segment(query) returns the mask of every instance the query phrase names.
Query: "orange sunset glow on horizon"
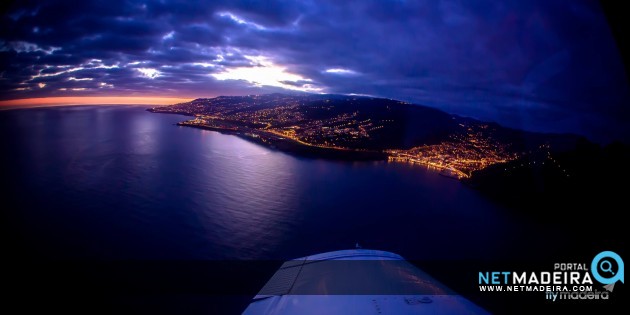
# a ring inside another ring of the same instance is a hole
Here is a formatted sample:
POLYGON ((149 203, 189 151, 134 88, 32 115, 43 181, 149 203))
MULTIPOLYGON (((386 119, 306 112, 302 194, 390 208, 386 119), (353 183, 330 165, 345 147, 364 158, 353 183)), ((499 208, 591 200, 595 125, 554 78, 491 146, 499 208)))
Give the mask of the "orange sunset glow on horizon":
POLYGON ((190 98, 164 97, 111 97, 113 96, 107 97, 93 96, 95 97, 53 97, 31 98, 8 100, 0 101, 0 110, 5 109, 9 109, 35 107, 62 106, 73 105, 169 105, 193 100, 190 98))

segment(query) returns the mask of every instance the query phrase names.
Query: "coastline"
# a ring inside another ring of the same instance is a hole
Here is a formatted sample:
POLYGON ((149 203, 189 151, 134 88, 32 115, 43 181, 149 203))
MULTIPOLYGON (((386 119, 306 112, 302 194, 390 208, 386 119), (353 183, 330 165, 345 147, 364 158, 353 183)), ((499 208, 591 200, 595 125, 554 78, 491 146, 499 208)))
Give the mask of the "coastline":
POLYGON ((190 124, 183 122, 177 122, 177 126, 189 127, 194 128, 219 132, 225 134, 234 135, 246 140, 263 145, 270 149, 281 151, 307 157, 322 158, 337 160, 366 161, 374 161, 387 160, 387 154, 383 152, 371 151, 345 150, 305 145, 296 141, 267 132, 251 128, 244 130, 236 128, 223 128, 190 124))

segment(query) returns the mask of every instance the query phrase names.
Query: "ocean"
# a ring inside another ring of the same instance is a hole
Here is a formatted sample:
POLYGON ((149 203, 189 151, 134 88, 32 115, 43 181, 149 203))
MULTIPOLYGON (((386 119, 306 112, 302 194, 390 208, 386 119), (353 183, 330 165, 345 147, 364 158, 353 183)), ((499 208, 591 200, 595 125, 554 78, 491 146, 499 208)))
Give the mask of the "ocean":
MULTIPOLYGON (((11 260, 45 262, 141 262, 137 270, 145 270, 143 262, 280 261, 322 252, 353 248, 358 244, 363 247, 395 252, 410 260, 463 262, 483 260, 500 261, 536 257, 553 257, 571 238, 559 238, 549 243, 549 235, 561 235, 564 226, 535 219, 502 207, 461 182, 420 166, 380 161, 338 161, 289 155, 236 136, 174 125, 187 117, 175 115, 149 113, 144 106, 74 106, 0 111, 4 216, 10 227, 4 231, 11 260)), ((263 273, 231 307, 228 313, 243 309, 249 299, 271 274, 263 273)), ((467 285, 475 285, 474 273, 471 279, 460 280, 467 285)), ((205 312, 208 304, 203 298, 199 309, 205 312)))

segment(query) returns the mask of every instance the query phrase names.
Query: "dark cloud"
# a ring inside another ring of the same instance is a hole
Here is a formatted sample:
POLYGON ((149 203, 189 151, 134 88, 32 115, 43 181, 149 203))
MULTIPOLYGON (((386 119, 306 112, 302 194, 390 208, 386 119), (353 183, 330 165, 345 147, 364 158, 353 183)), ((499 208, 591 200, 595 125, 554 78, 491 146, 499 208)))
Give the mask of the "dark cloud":
POLYGON ((583 133, 601 139, 628 138, 628 102, 630 95, 622 63, 604 16, 596 1, 547 1, 344 1, 117 1, 22 1, 10 3, 0 21, 0 89, 3 99, 48 96, 88 95, 150 95, 205 97, 223 94, 245 94, 307 89, 311 91, 364 94, 399 99, 436 107, 453 113, 496 121, 509 126, 533 130, 583 133))

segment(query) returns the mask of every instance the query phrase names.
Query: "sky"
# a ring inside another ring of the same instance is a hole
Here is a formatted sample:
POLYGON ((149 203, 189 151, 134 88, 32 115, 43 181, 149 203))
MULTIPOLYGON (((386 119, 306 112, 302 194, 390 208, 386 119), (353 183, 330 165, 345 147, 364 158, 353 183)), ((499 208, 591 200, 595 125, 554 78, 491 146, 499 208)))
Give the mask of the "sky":
POLYGON ((468 1, 433 0, 419 1, 337 1, 167 1, 17 1, 4 3, 0 27, 0 105, 15 105, 15 99, 62 97, 98 103, 98 97, 113 97, 190 99, 200 97, 290 92, 353 94, 390 98, 438 108, 451 113, 485 120, 520 129, 549 132, 570 132, 586 135, 597 141, 630 140, 629 86, 621 58, 604 15, 597 1, 578 0, 468 1))

